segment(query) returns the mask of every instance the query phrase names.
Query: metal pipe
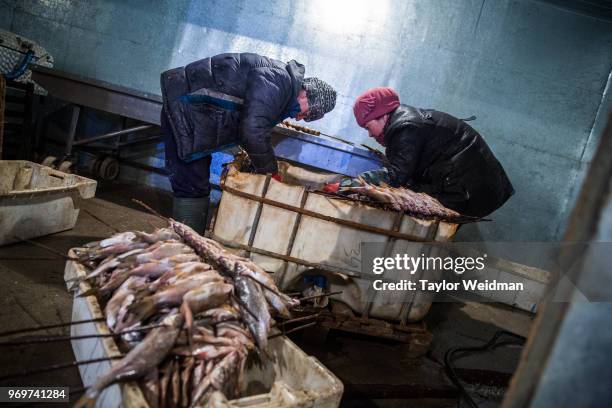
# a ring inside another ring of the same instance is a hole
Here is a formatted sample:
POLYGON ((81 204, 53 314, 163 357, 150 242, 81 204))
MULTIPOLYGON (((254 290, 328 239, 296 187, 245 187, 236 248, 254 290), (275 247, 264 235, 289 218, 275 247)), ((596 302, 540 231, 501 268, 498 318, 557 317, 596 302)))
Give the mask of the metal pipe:
POLYGON ((343 293, 343 291, 337 291, 335 292, 325 293, 317 295, 307 296, 302 298, 296 299, 299 300, 301 302, 307 300, 313 299, 321 297, 330 296, 343 293))
POLYGON ((86 144, 97 141, 104 140, 119 136, 130 133, 137 132, 149 129, 154 127, 154 125, 141 125, 130 128, 112 132, 90 138, 82 139, 73 142, 73 146, 76 146, 86 144))
POLYGON ((322 313, 315 313, 317 314, 308 315, 303 317, 291 319, 276 323, 274 326, 283 326, 289 324, 297 323, 298 322, 310 320, 318 318, 321 314, 322 313))
POLYGON ((223 184, 222 189, 236 196, 249 199, 297 213, 346 226, 359 230, 376 233, 415 242, 426 242, 425 238, 368 225, 352 221, 329 216, 319 213, 294 206, 241 191, 223 184))
POLYGON ((9 336, 11 335, 44 330, 69 326, 88 323, 96 322, 100 322, 105 320, 105 318, 94 318, 96 319, 91 319, 76 321, 65 323, 56 324, 41 326, 32 327, 21 329, 2 332, 0 333, 0 337, 9 336))
POLYGON ((0 342, 0 347, 7 346, 17 346, 35 344, 55 342, 78 340, 93 338, 99 338, 120 336, 124 334, 135 332, 145 331, 164 326, 164 324, 152 325, 144 326, 132 329, 128 329, 113 333, 104 333, 75 336, 56 336, 39 338, 29 339, 23 339, 16 341, 0 342))
POLYGON ((315 325, 318 323, 316 322, 312 322, 307 324, 293 328, 289 330, 279 333, 269 336, 268 335, 268 339, 271 339, 285 335, 304 329, 315 325))
POLYGON ((120 148, 127 147, 131 147, 142 144, 158 143, 164 140, 162 135, 155 135, 157 136, 153 136, 140 139, 136 140, 123 142, 119 143, 117 147, 120 148))
POLYGON ((125 355, 119 355, 115 356, 101 358, 88 360, 75 361, 68 363, 59 364, 47 366, 31 370, 26 370, 18 373, 5 375, 0 377, 0 381, 12 380, 12 379, 49 372, 71 367, 102 362, 117 359, 123 358, 125 355))
POLYGON ((273 252, 256 248, 226 240, 217 236, 212 234, 211 238, 227 247, 239 249, 263 255, 309 267, 309 268, 344 274, 351 277, 360 277, 364 279, 372 278, 368 275, 363 275, 354 271, 344 270, 333 266, 314 263, 297 258, 280 254, 273 252))
POLYGON ((56 260, 59 258, 55 257, 0 257, 0 261, 18 261, 16 260, 23 261, 45 261, 56 260))

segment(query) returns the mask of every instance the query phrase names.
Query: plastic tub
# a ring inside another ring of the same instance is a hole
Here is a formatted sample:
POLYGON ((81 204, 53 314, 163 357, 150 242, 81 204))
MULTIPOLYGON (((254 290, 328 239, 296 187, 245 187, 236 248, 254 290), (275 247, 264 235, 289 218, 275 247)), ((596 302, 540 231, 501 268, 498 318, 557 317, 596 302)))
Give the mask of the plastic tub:
MULTIPOLYGON (((339 406, 343 390, 343 383, 315 358, 308 355, 284 335, 270 340, 269 345, 270 360, 261 366, 247 363, 242 389, 242 393, 248 396, 222 403, 222 407, 272 408, 309 407, 334 408, 339 406)), ((106 389, 97 401, 96 407, 147 407, 148 405, 139 387, 133 381, 114 385, 106 389)), ((74 340, 71 344, 77 361, 107 357, 120 354, 113 337, 105 337, 79 340, 74 340)), ((97 300, 93 295, 86 297, 74 297, 72 321, 101 318, 103 314, 97 300)), ((98 376, 105 374, 111 368, 111 361, 78 366, 84 386, 92 385, 98 376)), ((71 336, 97 333, 110 333, 105 321, 76 325, 71 326, 71 336)), ((68 261, 65 270, 65 280, 84 275, 86 270, 74 261, 68 261)), ((89 289, 88 283, 81 283, 81 290, 89 289)), ((69 255, 75 256, 74 250, 70 250, 69 255)))
POLYGON ((95 197, 96 181, 77 175, 64 173, 29 161, 0 161, 0 245, 18 242, 20 238, 33 238, 71 229, 75 226, 79 212, 75 203, 78 198, 85 199, 95 197))

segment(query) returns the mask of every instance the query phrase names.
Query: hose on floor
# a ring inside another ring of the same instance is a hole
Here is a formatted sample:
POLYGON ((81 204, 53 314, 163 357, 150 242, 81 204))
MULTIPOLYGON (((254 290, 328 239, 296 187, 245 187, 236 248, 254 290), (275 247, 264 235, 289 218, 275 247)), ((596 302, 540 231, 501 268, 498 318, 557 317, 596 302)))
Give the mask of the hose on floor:
POLYGON ((454 360, 459 357, 463 357, 470 354, 475 353, 493 350, 500 347, 509 346, 523 346, 526 339, 522 336, 504 330, 500 330, 486 343, 481 346, 465 347, 451 348, 445 353, 444 360, 444 364, 447 375, 453 383, 459 390, 464 401, 472 408, 478 408, 478 406, 461 383, 455 369, 454 360), (500 341, 500 338, 505 337, 509 337, 512 339, 500 341))

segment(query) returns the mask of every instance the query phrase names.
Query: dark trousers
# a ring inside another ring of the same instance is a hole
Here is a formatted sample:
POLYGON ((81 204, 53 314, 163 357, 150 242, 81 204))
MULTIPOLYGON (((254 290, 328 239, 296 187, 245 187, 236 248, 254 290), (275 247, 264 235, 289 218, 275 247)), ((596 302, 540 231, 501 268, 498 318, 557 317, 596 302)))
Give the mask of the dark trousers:
POLYGON ((210 175, 210 165, 212 159, 210 155, 198 160, 191 162, 185 162, 180 159, 177 154, 177 149, 172 129, 165 113, 162 109, 161 116, 161 127, 164 134, 165 154, 165 161, 166 169, 170 172, 169 177, 174 196, 181 198, 197 198, 209 196, 211 187, 209 179, 210 175))

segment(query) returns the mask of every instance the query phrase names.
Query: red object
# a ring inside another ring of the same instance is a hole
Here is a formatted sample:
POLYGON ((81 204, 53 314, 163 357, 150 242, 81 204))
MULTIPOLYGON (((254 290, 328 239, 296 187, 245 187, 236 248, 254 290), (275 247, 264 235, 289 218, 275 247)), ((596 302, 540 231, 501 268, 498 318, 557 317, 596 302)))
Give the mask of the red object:
POLYGON ((282 181, 281 177, 279 173, 276 173, 271 176, 271 177, 277 181, 279 182, 283 182, 282 181))
POLYGON ((324 188, 323 186, 323 191, 327 193, 337 193, 339 189, 340 185, 339 181, 338 183, 333 183, 325 184, 324 188))
POLYGON ((380 87, 367 90, 357 98, 353 107, 354 115, 359 126, 364 127, 366 123, 371 120, 376 119, 396 109, 400 104, 399 95, 392 88, 386 87, 380 87))

